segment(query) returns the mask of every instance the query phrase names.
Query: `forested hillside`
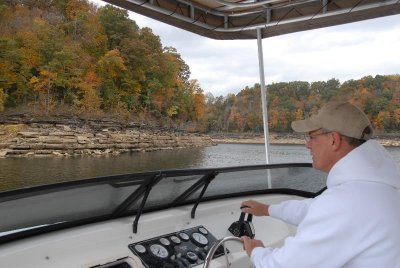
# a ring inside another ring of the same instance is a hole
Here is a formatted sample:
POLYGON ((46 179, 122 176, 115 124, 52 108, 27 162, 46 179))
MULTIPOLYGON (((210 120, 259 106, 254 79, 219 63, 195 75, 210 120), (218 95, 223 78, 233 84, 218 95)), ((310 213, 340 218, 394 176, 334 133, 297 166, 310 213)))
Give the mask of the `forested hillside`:
MULTIPOLYGON (((148 28, 139 28, 133 20, 129 19, 127 11, 108 5, 99 8, 85 0, 0 0, 0 110, 2 114, 23 113, 35 116, 62 115, 84 118, 115 118, 120 120, 140 122, 179 127, 191 131, 214 132, 262 132, 262 122, 260 88, 257 84, 250 88, 246 87, 237 94, 215 97, 209 93, 205 94, 195 79, 190 79, 190 69, 175 48, 162 45, 159 38, 148 28)), ((378 76, 367 76, 359 80, 352 80, 341 83, 336 79, 309 83, 301 81, 268 85, 269 128, 273 131, 290 132, 290 122, 316 112, 323 103, 330 99, 347 99, 357 104, 367 112, 376 128, 388 132, 400 129, 400 75, 378 76)))
MULTIPOLYGON (((267 86, 268 90, 268 105, 269 127, 272 131, 281 132, 291 132, 290 125, 291 121, 301 119, 317 112, 320 107, 328 100, 348 100, 362 108, 367 114, 378 132, 391 132, 400 130, 400 75, 390 75, 384 76, 378 75, 374 77, 368 76, 358 80, 350 80, 340 84, 336 78, 326 81, 311 82, 297 81, 286 83, 276 83, 267 86)), ((262 131, 262 113, 261 108, 260 85, 257 84, 250 88, 246 87, 236 95, 230 94, 226 98, 220 97, 215 98, 211 95, 206 96, 206 113, 207 131, 241 132, 254 131, 262 131)))
POLYGON ((195 80, 189 80, 190 70, 174 47, 163 47, 158 36, 154 35, 150 28, 139 28, 133 20, 129 19, 127 11, 109 5, 99 8, 83 0, 43 0, 39 1, 29 0, 0 0, 0 110, 14 108, 40 114, 49 114, 62 112, 87 117, 113 115, 121 118, 140 117, 145 120, 149 117, 160 119, 173 119, 178 122, 197 121, 203 116, 204 98, 202 91, 195 80))

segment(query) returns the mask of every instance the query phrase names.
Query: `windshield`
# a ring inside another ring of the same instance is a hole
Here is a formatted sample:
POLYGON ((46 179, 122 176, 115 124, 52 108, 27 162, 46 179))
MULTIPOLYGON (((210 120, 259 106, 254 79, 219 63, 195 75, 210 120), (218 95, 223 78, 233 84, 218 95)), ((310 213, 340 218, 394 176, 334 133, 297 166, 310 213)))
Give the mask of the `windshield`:
POLYGON ((135 215, 143 204, 143 211, 162 209, 198 201, 201 192, 206 185, 205 194, 201 197, 201 201, 205 200, 259 193, 284 193, 312 197, 326 185, 326 175, 311 168, 311 164, 279 164, 275 165, 266 165, 213 169, 183 170, 175 170, 141 173, 97 178, 37 187, 6 192, 0 194, 0 210, 2 214, 2 221, 0 233, 0 241, 4 241, 19 233, 31 233, 38 229, 44 229, 57 226, 63 227, 109 219, 126 215, 135 215), (147 200, 143 198, 148 191, 147 200))

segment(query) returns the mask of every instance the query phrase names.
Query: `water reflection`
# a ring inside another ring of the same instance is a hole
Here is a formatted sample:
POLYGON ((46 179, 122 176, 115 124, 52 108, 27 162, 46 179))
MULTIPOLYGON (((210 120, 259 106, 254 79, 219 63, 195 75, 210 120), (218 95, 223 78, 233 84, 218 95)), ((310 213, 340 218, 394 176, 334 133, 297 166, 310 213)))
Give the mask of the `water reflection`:
POLYGON ((0 191, 30 186, 46 184, 79 179, 138 172, 168 169, 182 169, 188 167, 194 167, 204 158, 205 148, 196 148, 194 149, 185 149, 158 151, 145 153, 140 153, 124 154, 116 156, 94 156, 74 157, 64 158, 60 157, 34 158, 8 158, 0 159, 0 191))

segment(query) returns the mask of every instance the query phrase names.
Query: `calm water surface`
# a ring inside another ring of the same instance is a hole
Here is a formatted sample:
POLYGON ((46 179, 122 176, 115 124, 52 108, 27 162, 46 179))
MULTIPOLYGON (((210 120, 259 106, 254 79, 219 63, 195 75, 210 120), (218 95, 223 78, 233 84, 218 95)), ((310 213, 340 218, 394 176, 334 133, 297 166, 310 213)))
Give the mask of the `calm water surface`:
MULTIPOLYGON (((134 153, 115 156, 91 156, 63 158, 59 157, 49 158, 6 158, 0 159, 0 191, 24 187, 85 178, 155 170, 170 169, 199 168, 222 167, 261 164, 265 164, 265 154, 264 145, 232 144, 221 144, 216 146, 201 148, 169 150, 143 153, 134 153)), ((297 162, 311 162, 309 151, 302 145, 270 145, 270 163, 297 162)), ((396 162, 400 165, 400 148, 394 147, 387 148, 392 155, 396 162)))

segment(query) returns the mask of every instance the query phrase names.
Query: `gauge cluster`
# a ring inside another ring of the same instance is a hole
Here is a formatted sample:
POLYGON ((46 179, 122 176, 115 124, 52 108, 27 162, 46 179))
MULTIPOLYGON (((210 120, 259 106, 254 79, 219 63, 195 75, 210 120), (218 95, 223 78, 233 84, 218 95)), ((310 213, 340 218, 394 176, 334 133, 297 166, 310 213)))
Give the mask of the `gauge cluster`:
MULTIPOLYGON (((131 244, 128 246, 142 261, 145 266, 149 268, 174 268, 193 267, 203 263, 210 248, 216 242, 216 238, 203 226, 199 226, 188 229, 182 230, 178 232, 168 234, 131 244)), ((224 254, 222 246, 214 253, 214 257, 218 257, 224 254)))

